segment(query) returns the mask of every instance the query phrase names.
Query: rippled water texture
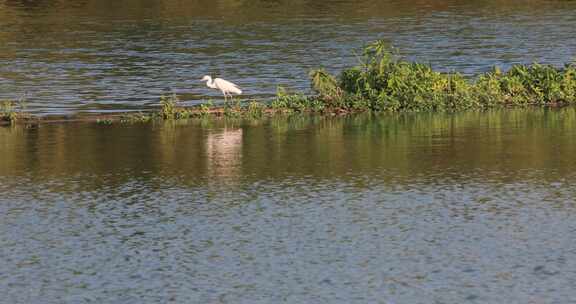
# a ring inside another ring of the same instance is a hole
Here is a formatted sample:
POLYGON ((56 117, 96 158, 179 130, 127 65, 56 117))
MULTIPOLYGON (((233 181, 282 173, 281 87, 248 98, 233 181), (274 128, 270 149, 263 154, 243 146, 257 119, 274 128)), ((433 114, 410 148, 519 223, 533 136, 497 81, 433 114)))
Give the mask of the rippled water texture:
POLYGON ((310 69, 324 66, 333 72, 357 62, 351 51, 374 39, 387 39, 410 58, 429 63, 439 70, 455 70, 469 75, 489 70, 492 65, 508 66, 514 63, 540 62, 561 65, 571 61, 576 54, 576 1, 461 1, 453 0, 431 1, 369 1, 365 0, 299 1, 221 1, 51 0, 28 1, 18 0, 0 0, 0 98, 16 98, 27 93, 29 110, 41 114, 57 114, 84 111, 113 111, 148 108, 157 105, 159 95, 174 91, 190 105, 210 98, 220 99, 219 94, 204 87, 200 79, 205 74, 217 75, 234 81, 243 88, 247 98, 264 99, 273 95, 278 85, 305 91, 310 86, 306 75, 310 69))
POLYGON ((282 117, 261 121, 203 121, 125 126, 102 126, 90 124, 41 125, 38 129, 0 128, 0 303, 135 303, 571 303, 576 297, 576 186, 576 109, 550 111, 536 110, 444 115, 397 115, 340 117, 282 117))

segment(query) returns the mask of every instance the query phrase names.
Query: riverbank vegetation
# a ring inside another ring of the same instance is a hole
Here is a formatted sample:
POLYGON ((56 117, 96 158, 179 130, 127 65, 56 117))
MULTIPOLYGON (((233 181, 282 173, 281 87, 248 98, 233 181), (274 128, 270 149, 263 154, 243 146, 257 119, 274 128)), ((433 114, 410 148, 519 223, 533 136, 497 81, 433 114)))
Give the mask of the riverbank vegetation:
POLYGON ((25 112, 25 106, 24 99, 22 98, 16 101, 12 100, 8 100, 0 101, 0 125, 5 124, 9 124, 11 125, 16 123, 21 120, 25 120, 31 118, 31 115, 25 112))
POLYGON ((513 106, 540 105, 556 106, 576 103, 576 64, 572 63, 560 68, 549 65, 536 64, 526 65, 514 65, 505 73, 495 66, 490 72, 474 77, 467 78, 458 73, 442 73, 433 70, 430 65, 406 61, 395 53, 381 40, 367 46, 362 52, 359 65, 346 69, 336 78, 322 70, 312 71, 312 84, 318 98, 329 108, 347 111, 390 111, 394 112, 453 111, 513 106))
MULTIPOLYGON (((562 67, 535 63, 530 65, 515 65, 506 71, 495 67, 489 72, 473 77, 466 77, 458 73, 444 73, 433 70, 430 65, 406 60, 399 55, 383 41, 377 41, 366 46, 358 55, 359 63, 355 66, 346 69, 336 76, 330 74, 322 69, 312 70, 309 75, 313 94, 305 94, 301 92, 290 92, 279 86, 275 99, 268 102, 234 100, 221 106, 216 106, 210 101, 194 107, 182 107, 176 94, 160 97, 160 111, 104 115, 93 120, 101 124, 111 124, 116 121, 124 123, 138 123, 159 120, 169 120, 211 116, 222 117, 245 117, 258 118, 265 115, 299 113, 342 114, 360 112, 451 112, 467 110, 483 110, 502 107, 537 106, 560 106, 576 104, 576 63, 569 63, 562 67)), ((18 109, 15 102, 8 101, 0 104, 0 120, 12 124, 19 121, 27 121, 31 118, 23 119, 22 107, 18 109)))

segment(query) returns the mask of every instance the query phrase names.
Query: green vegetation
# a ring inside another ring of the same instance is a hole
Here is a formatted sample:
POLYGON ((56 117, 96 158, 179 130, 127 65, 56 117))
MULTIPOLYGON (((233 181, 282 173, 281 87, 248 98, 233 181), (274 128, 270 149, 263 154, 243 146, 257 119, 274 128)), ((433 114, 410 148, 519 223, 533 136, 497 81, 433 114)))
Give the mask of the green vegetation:
POLYGON ((97 124, 102 125, 111 125, 113 124, 113 120, 109 118, 103 118, 101 119, 97 119, 96 122, 97 124))
POLYGON ((30 115, 24 112, 26 107, 25 102, 23 98, 22 98, 17 101, 10 100, 0 101, 0 125, 3 123, 14 124, 20 120, 29 119, 30 115))
POLYGON ((18 112, 16 112, 15 105, 13 101, 3 101, 1 102, 0 103, 0 120, 7 121, 11 123, 14 123, 18 118, 18 112))
MULTIPOLYGON (((563 67, 539 64, 525 65, 516 65, 504 72, 495 66, 490 72, 474 77, 465 77, 458 73, 443 73, 435 71, 428 65, 405 60, 384 42, 377 41, 365 47, 358 56, 359 60, 358 65, 345 69, 336 77, 321 69, 311 71, 309 75, 314 95, 309 95, 299 92, 290 92, 282 87, 278 87, 276 97, 268 103, 262 103, 254 100, 243 102, 237 99, 218 107, 214 106, 211 100, 198 106, 190 107, 182 107, 176 94, 160 97, 160 108, 159 112, 131 113, 114 116, 99 117, 95 122, 107 125, 117 121, 124 123, 143 123, 155 120, 173 120, 212 116, 231 118, 246 118, 257 119, 267 115, 306 113, 337 114, 359 112, 453 112, 467 110, 485 110, 491 108, 534 105, 543 106, 558 106, 576 104, 576 63, 567 64, 563 67)), ((15 123, 23 117, 23 102, 3 101, 0 105, 0 122, 15 123)))
POLYGON ((194 114, 190 110, 185 108, 178 105, 180 99, 175 95, 177 94, 173 94, 168 96, 160 96, 161 113, 160 114, 163 119, 184 119, 189 118, 194 114))
POLYGON ((252 118, 261 118, 265 113, 266 105, 257 101, 253 100, 254 101, 250 101, 247 107, 247 115, 252 118))
POLYGON ((395 112, 406 111, 410 112, 457 111, 469 109, 483 109, 500 106, 539 105, 557 105, 574 104, 576 100, 576 65, 568 64, 562 68, 542 64, 516 65, 504 73, 497 68, 475 78, 466 78, 458 73, 442 73, 434 71, 429 65, 406 61, 396 54, 381 40, 367 46, 362 52, 360 65, 343 70, 338 79, 321 70, 312 71, 312 86, 327 107, 347 111, 390 111, 395 112))
POLYGON ((136 113, 127 113, 120 116, 120 122, 123 123, 146 123, 151 121, 154 117, 154 115, 149 113, 138 112, 136 113))
POLYGON ((211 109, 213 105, 213 104, 211 100, 207 101, 209 102, 200 105, 199 107, 199 111, 201 116, 208 116, 210 113, 211 109))

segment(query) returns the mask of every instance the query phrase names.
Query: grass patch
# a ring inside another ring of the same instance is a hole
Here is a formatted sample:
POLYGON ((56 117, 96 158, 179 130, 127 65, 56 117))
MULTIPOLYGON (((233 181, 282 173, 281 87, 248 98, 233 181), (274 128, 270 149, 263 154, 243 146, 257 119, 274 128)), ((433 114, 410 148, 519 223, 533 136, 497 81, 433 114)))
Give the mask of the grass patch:
POLYGON ((120 116, 120 123, 132 123, 130 124, 139 123, 145 123, 149 122, 154 119, 154 115, 149 113, 137 112, 139 113, 127 113, 120 116))

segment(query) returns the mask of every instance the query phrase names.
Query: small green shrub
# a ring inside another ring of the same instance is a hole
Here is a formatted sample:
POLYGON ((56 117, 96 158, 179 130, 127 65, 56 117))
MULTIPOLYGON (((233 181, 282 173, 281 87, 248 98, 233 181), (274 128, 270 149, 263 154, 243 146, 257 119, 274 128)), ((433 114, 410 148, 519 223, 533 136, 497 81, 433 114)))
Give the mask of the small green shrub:
POLYGON ((181 108, 176 110, 175 117, 177 119, 188 119, 194 116, 194 112, 188 109, 181 108))
POLYGON ((12 101, 3 101, 1 102, 0 103, 0 120, 2 120, 7 121, 11 123, 15 123, 18 119, 18 112, 16 111, 16 107, 14 102, 12 101))
POLYGON ((186 119, 190 118, 194 116, 194 112, 188 109, 178 106, 179 100, 175 93, 171 95, 165 96, 164 95, 160 97, 160 101, 161 109, 160 114, 162 118, 166 120, 179 119, 186 119))
POLYGON ((232 100, 232 103, 226 103, 224 107, 224 116, 228 118, 237 118, 241 116, 242 115, 242 111, 241 102, 238 100, 232 100))
POLYGON ((312 70, 309 74, 311 80, 312 88, 318 95, 315 101, 321 101, 325 104, 320 109, 317 102, 314 106, 314 111, 322 111, 325 107, 336 108, 341 108, 343 105, 343 92, 338 83, 335 77, 331 75, 323 69, 319 69, 317 70, 312 70))
POLYGON ((266 108, 266 106, 258 101, 253 100, 249 102, 249 103, 246 110, 247 115, 252 118, 259 118, 263 116, 266 108))
POLYGON ((161 116, 165 119, 172 119, 176 118, 177 110, 177 105, 179 101, 178 96, 177 98, 176 94, 172 94, 167 96, 163 95, 160 98, 161 112, 161 116))
POLYGON ((309 97, 302 94, 298 94, 290 93, 284 88, 279 86, 277 89, 277 94, 275 100, 273 100, 271 104, 271 108, 277 111, 282 112, 303 112, 307 111, 311 109, 311 103, 309 97))
POLYGON ((10 100, 0 101, 0 121, 10 122, 10 124, 14 124, 21 119, 30 118, 30 116, 24 112, 26 108, 26 103, 23 97, 16 101, 10 100))
POLYGON ((213 102, 210 100, 206 103, 200 104, 199 108, 200 116, 206 116, 210 113, 213 106, 213 102))

